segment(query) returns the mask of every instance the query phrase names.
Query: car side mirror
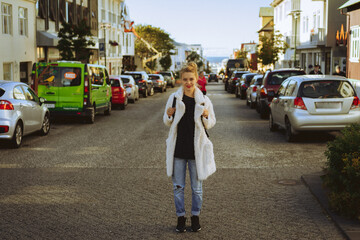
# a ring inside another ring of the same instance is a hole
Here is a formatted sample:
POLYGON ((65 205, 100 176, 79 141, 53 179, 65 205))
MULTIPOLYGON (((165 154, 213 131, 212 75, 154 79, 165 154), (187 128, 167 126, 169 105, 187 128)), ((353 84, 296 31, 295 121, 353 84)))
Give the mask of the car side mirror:
POLYGON ((45 103, 45 99, 42 97, 39 98, 40 105, 44 104, 45 103))

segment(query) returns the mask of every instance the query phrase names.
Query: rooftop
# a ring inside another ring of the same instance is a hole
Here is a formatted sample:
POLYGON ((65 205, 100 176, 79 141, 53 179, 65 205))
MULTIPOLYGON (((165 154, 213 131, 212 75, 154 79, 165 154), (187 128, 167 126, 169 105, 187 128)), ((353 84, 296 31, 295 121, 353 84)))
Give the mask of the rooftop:
POLYGON ((259 17, 273 17, 274 15, 274 11, 273 7, 260 7, 259 17))

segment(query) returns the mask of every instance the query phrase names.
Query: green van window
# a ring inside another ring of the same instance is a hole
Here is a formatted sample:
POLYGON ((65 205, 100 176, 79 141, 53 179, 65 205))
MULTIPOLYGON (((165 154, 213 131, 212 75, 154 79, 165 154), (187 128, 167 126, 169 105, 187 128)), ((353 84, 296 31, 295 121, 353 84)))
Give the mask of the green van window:
POLYGON ((40 67, 38 71, 38 84, 40 85, 44 85, 57 87, 61 87, 80 86, 81 84, 81 68, 65 67, 45 66, 47 67, 40 67))
POLYGON ((104 73, 102 69, 103 68, 95 67, 90 67, 89 70, 89 77, 91 81, 92 84, 99 85, 103 85, 104 83, 104 73))

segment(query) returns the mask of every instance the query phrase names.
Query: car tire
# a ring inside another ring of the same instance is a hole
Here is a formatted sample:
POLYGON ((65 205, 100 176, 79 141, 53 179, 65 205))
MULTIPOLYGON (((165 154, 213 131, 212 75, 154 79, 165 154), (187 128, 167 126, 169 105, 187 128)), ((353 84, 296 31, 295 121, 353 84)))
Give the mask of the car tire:
POLYGON ((104 111, 104 115, 108 116, 111 115, 112 106, 111 99, 110 102, 108 104, 108 109, 104 111))
POLYGON ((263 109, 265 108, 260 105, 260 115, 261 119, 266 119, 268 116, 268 114, 267 114, 265 109, 263 109))
POLYGON ((225 84, 224 90, 227 91, 227 85, 225 84))
POLYGON ((125 110, 125 102, 124 104, 120 104, 119 107, 120 110, 125 110))
POLYGON ((238 91, 236 87, 235 92, 235 96, 236 98, 240 98, 240 94, 239 96, 238 91))
POLYGON ((242 99, 246 99, 246 95, 244 95, 244 94, 240 89, 240 98, 242 99))
POLYGON ((136 100, 134 99, 129 99, 130 104, 131 103, 135 103, 136 100))
POLYGON ((253 109, 256 107, 256 103, 251 101, 251 98, 250 101, 250 108, 253 109))
POLYGON ((294 132, 291 124, 288 118, 286 118, 285 121, 286 132, 285 133, 286 141, 289 142, 295 142, 296 138, 296 136, 294 132))
POLYGON ((167 87, 165 87, 164 90, 165 93, 167 91, 167 87))
POLYGON ((269 128, 271 132, 277 131, 278 129, 278 125, 273 122, 273 117, 271 113, 270 112, 269 119, 269 128))
POLYGON ((42 125, 42 126, 39 132, 41 136, 44 136, 48 134, 50 130, 50 118, 48 113, 46 113, 44 117, 44 119, 42 125))
POLYGON ((87 117, 86 115, 86 122, 89 124, 93 124, 95 121, 95 115, 96 113, 95 106, 90 109, 90 113, 87 117))
POLYGON ((12 138, 11 141, 11 146, 14 148, 19 148, 21 146, 23 138, 23 126, 21 122, 18 122, 15 127, 14 133, 12 138))
POLYGON ((175 83, 173 83, 171 87, 174 88, 175 87, 175 83))
POLYGON ((256 99, 256 108, 255 108, 257 113, 260 113, 260 103, 258 99, 256 99))
POLYGON ((148 91, 146 89, 143 94, 143 97, 146 98, 148 97, 148 91))
POLYGON ((150 96, 153 96, 155 91, 154 90, 153 86, 150 91, 150 96))
POLYGON ((248 99, 246 97, 246 104, 249 108, 250 107, 250 103, 248 99))

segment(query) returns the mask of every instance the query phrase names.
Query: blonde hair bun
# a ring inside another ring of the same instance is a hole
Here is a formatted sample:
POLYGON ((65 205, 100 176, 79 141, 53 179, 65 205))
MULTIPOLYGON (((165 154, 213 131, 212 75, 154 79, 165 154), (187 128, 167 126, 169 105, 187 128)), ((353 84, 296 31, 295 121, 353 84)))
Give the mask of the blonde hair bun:
POLYGON ((180 71, 180 75, 181 77, 183 73, 188 72, 194 73, 196 77, 197 80, 198 76, 198 67, 196 63, 194 62, 188 62, 180 71))

